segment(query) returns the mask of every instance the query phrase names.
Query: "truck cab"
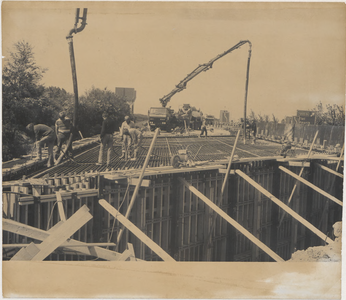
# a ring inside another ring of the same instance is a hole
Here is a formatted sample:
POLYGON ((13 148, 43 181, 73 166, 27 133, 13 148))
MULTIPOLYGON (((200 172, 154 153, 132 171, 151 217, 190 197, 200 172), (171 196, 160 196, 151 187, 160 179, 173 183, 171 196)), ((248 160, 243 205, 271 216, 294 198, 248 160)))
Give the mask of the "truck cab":
POLYGON ((172 124, 173 120, 173 114, 171 109, 164 107, 151 107, 148 113, 150 130, 152 131, 156 129, 157 128, 161 128, 159 129, 169 131, 172 129, 174 125, 172 124))

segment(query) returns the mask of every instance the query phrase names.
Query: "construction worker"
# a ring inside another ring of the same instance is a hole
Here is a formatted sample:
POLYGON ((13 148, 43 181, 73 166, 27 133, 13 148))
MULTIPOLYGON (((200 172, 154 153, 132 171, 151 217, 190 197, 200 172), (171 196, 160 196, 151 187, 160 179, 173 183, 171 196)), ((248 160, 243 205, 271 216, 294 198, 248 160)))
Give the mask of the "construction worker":
POLYGON ((101 165, 103 160, 103 152, 105 148, 107 151, 107 166, 109 166, 111 153, 113 149, 113 140, 114 126, 112 121, 109 117, 108 113, 104 112, 102 116, 103 120, 102 127, 100 135, 101 144, 99 154, 98 161, 97 165, 101 165))
POLYGON ((201 130, 200 137, 202 137, 205 132, 205 137, 207 137, 207 132, 206 121, 204 117, 203 117, 202 121, 201 130))
POLYGON ((251 132, 253 139, 252 144, 255 144, 256 142, 256 137, 257 127, 256 120, 253 120, 251 124, 251 132))
POLYGON ((129 116, 125 116, 125 120, 122 124, 120 130, 120 135, 122 139, 122 154, 120 158, 124 158, 125 157, 125 153, 130 142, 130 140, 129 142, 130 137, 128 134, 124 134, 124 129, 127 128, 127 129, 134 128, 134 122, 130 120, 130 118, 129 116))
POLYGON ((38 160, 42 160, 42 148, 46 143, 48 150, 48 157, 47 168, 51 167, 54 163, 54 158, 53 149, 56 137, 54 130, 50 127, 46 125, 42 124, 39 124, 35 125, 31 123, 26 126, 26 129, 28 133, 31 137, 35 136, 35 144, 37 151, 37 156, 38 160))
MULTIPOLYGON (((56 120, 55 125, 55 132, 57 139, 57 145, 56 156, 55 154, 56 159, 59 157, 60 153, 63 143, 66 143, 69 139, 72 127, 70 119, 66 117, 65 112, 60 112, 59 115, 59 119, 56 120)), ((66 148, 66 153, 69 157, 73 158, 72 149, 72 142, 67 150, 66 148)))
POLYGON ((286 140, 282 146, 280 153, 280 155, 284 157, 285 159, 286 157, 288 152, 292 147, 291 142, 288 140, 286 140))
POLYGON ((134 153, 133 154, 132 156, 131 154, 132 160, 135 160, 137 157, 138 150, 141 145, 143 136, 142 132, 139 129, 133 128, 128 129, 128 130, 131 140, 129 147, 130 151, 130 153, 134 153))

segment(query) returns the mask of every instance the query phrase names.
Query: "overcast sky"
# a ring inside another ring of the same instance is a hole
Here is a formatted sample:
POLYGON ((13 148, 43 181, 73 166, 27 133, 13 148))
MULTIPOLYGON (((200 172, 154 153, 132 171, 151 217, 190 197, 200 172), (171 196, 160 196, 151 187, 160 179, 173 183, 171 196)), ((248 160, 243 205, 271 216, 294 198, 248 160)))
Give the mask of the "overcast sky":
MULTIPOLYGON (((344 105, 345 97, 345 22, 345 5, 341 3, 200 3, 150 2, 6 2, 2 3, 3 57, 7 55, 13 44, 22 39, 33 45, 37 65, 48 69, 42 81, 46 86, 55 86, 73 92, 68 46, 66 36, 74 24, 76 8, 88 8, 87 25, 84 30, 74 36, 74 47, 76 60, 79 96, 92 87, 115 91, 115 87, 132 87, 136 89, 135 113, 147 113, 149 107, 160 106, 159 98, 169 93, 177 83, 200 64, 205 63, 243 40, 251 40, 252 46, 248 100, 248 111, 276 116, 280 118, 296 114, 296 109, 312 109, 321 101, 325 103, 344 105)), ((246 67, 249 48, 247 44, 215 62, 211 70, 204 72, 188 83, 187 89, 175 95, 168 105, 175 109, 188 102, 206 113, 218 117, 221 109, 229 110, 233 119, 243 116, 245 89, 246 67)))

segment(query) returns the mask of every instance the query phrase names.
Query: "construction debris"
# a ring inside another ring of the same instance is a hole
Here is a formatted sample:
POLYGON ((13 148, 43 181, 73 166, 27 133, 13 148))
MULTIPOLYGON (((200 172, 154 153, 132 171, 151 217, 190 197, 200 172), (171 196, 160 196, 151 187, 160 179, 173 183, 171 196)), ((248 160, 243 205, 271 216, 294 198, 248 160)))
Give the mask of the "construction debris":
POLYGON ((333 225, 335 238, 334 242, 324 246, 309 247, 307 250, 300 250, 293 253, 292 258, 288 261, 299 262, 341 262, 341 240, 342 226, 342 222, 338 222, 333 225))

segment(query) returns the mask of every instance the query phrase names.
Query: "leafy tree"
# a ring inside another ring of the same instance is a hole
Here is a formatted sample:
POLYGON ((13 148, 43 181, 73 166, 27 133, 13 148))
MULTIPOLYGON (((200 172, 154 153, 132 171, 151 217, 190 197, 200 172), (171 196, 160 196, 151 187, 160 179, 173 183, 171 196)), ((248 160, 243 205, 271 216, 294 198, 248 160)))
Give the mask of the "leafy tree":
POLYGON ((45 104, 42 111, 43 115, 40 119, 42 123, 49 125, 54 125, 60 111, 65 111, 67 115, 71 118, 73 114, 74 96, 73 94, 69 93, 64 89, 57 87, 49 86, 51 87, 45 88, 43 99, 45 104))
POLYGON ((26 143, 22 132, 27 124, 38 120, 43 104, 41 98, 44 92, 44 86, 39 84, 43 74, 46 70, 36 65, 32 46, 24 41, 20 41, 14 44, 14 51, 10 53, 9 57, 5 59, 5 64, 3 68, 2 78, 3 120, 3 159, 6 160, 26 153, 26 149, 22 146, 26 143))
POLYGON ((345 122, 345 111, 343 106, 341 106, 334 104, 326 104, 324 108, 322 102, 321 102, 314 108, 313 112, 314 111, 316 115, 316 123, 317 125, 321 125, 325 124, 329 125, 344 126, 345 122))
POLYGON ((79 108, 78 119, 79 128, 83 134, 83 136, 91 136, 100 133, 100 128, 102 121, 102 113, 106 111, 114 122, 115 129, 118 129, 123 121, 125 116, 130 114, 130 108, 126 101, 122 99, 113 92, 106 88, 102 90, 97 88, 93 87, 83 95, 79 100, 79 108))

